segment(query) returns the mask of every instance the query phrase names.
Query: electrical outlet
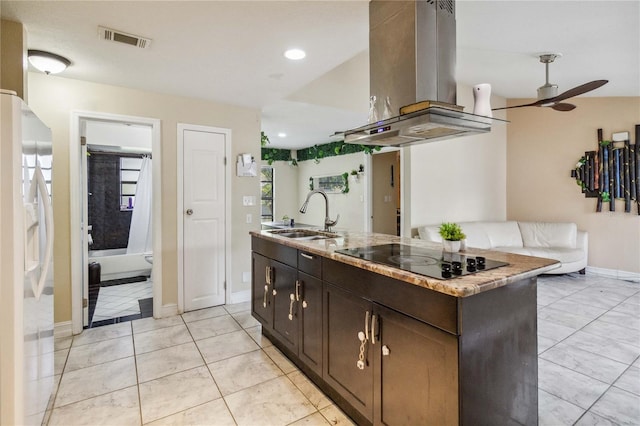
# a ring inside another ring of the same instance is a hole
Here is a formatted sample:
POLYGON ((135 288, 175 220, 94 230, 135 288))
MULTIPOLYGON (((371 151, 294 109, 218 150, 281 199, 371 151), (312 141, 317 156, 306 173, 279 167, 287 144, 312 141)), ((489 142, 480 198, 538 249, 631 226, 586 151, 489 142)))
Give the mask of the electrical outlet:
POLYGON ((247 214, 246 217, 246 222, 247 224, 251 224, 252 222, 252 214, 247 214))
POLYGON ((256 197, 254 196, 243 196, 243 206, 254 206, 256 203, 256 197))

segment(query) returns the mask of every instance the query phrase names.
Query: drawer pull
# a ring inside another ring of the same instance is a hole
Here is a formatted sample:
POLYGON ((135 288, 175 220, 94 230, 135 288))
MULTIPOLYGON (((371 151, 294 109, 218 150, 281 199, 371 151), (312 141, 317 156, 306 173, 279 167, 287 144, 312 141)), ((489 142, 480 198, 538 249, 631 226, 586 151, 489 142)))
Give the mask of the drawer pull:
POLYGON ((291 295, 290 293, 290 305, 288 319, 292 321, 293 319, 293 306, 296 300, 296 296, 292 293, 291 295))
POLYGON ((371 343, 374 344, 376 343, 376 330, 375 332, 377 318, 375 314, 373 316, 372 314, 371 329, 371 343))
POLYGON ((269 285, 265 284, 264 289, 263 304, 263 308, 266 308, 267 306, 267 300, 268 286, 269 285))
POLYGON ((301 251, 300 255, 305 258, 309 260, 313 260, 314 258, 313 256, 302 252, 301 251))
POLYGON ((356 363, 356 367, 360 370, 364 370, 365 366, 365 357, 366 343, 367 339, 365 338, 365 334, 361 331, 357 335, 360 342, 360 343, 358 359, 356 363))

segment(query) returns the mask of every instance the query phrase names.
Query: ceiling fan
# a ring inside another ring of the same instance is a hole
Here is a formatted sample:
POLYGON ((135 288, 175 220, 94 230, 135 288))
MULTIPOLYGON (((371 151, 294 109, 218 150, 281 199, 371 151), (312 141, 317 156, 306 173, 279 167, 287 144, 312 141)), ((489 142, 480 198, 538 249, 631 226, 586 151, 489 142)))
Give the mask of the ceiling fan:
POLYGON ((567 99, 589 92, 602 86, 608 82, 608 80, 595 80, 570 89, 558 95, 558 86, 554 84, 549 84, 549 64, 562 55, 558 53, 547 53, 539 55, 540 62, 545 64, 546 81, 545 84, 537 89, 538 95, 538 100, 532 103, 493 109, 498 110, 533 106, 540 107, 550 107, 555 110, 564 112, 573 110, 577 107, 573 104, 561 102, 567 99))

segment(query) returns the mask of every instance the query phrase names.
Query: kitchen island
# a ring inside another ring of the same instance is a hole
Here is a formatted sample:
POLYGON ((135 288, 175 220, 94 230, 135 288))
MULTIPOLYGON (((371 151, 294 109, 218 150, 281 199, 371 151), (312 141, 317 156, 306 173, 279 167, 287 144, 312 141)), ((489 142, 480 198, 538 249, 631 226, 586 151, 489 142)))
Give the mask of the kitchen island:
POLYGON ((350 232, 305 239, 290 238, 274 231, 252 232, 252 314, 262 325, 262 332, 358 424, 421 425, 469 424, 478 425, 537 424, 537 337, 536 276, 558 266, 558 261, 498 252, 470 249, 460 254, 442 254, 440 246, 427 242, 379 234, 350 232), (431 278, 420 274, 366 259, 349 249, 379 247, 389 244, 437 253, 441 258, 437 265, 471 258, 492 261, 500 267, 453 276, 449 279, 431 278))

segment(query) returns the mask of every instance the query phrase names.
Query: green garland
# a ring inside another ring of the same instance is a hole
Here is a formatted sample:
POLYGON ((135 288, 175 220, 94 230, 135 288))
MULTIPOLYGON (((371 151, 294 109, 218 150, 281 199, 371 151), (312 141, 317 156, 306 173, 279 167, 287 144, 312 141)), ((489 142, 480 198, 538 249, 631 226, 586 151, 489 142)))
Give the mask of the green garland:
MULTIPOLYGON (((353 144, 346 144, 342 141, 318 145, 303 149, 297 150, 297 161, 303 161, 314 160, 317 164, 323 158, 362 152, 366 154, 371 154, 375 151, 380 151, 382 147, 378 146, 357 145, 353 144)), ((286 149, 268 148, 261 148, 261 159, 271 164, 275 161, 292 161, 294 166, 298 164, 291 156, 291 151, 286 149)))

